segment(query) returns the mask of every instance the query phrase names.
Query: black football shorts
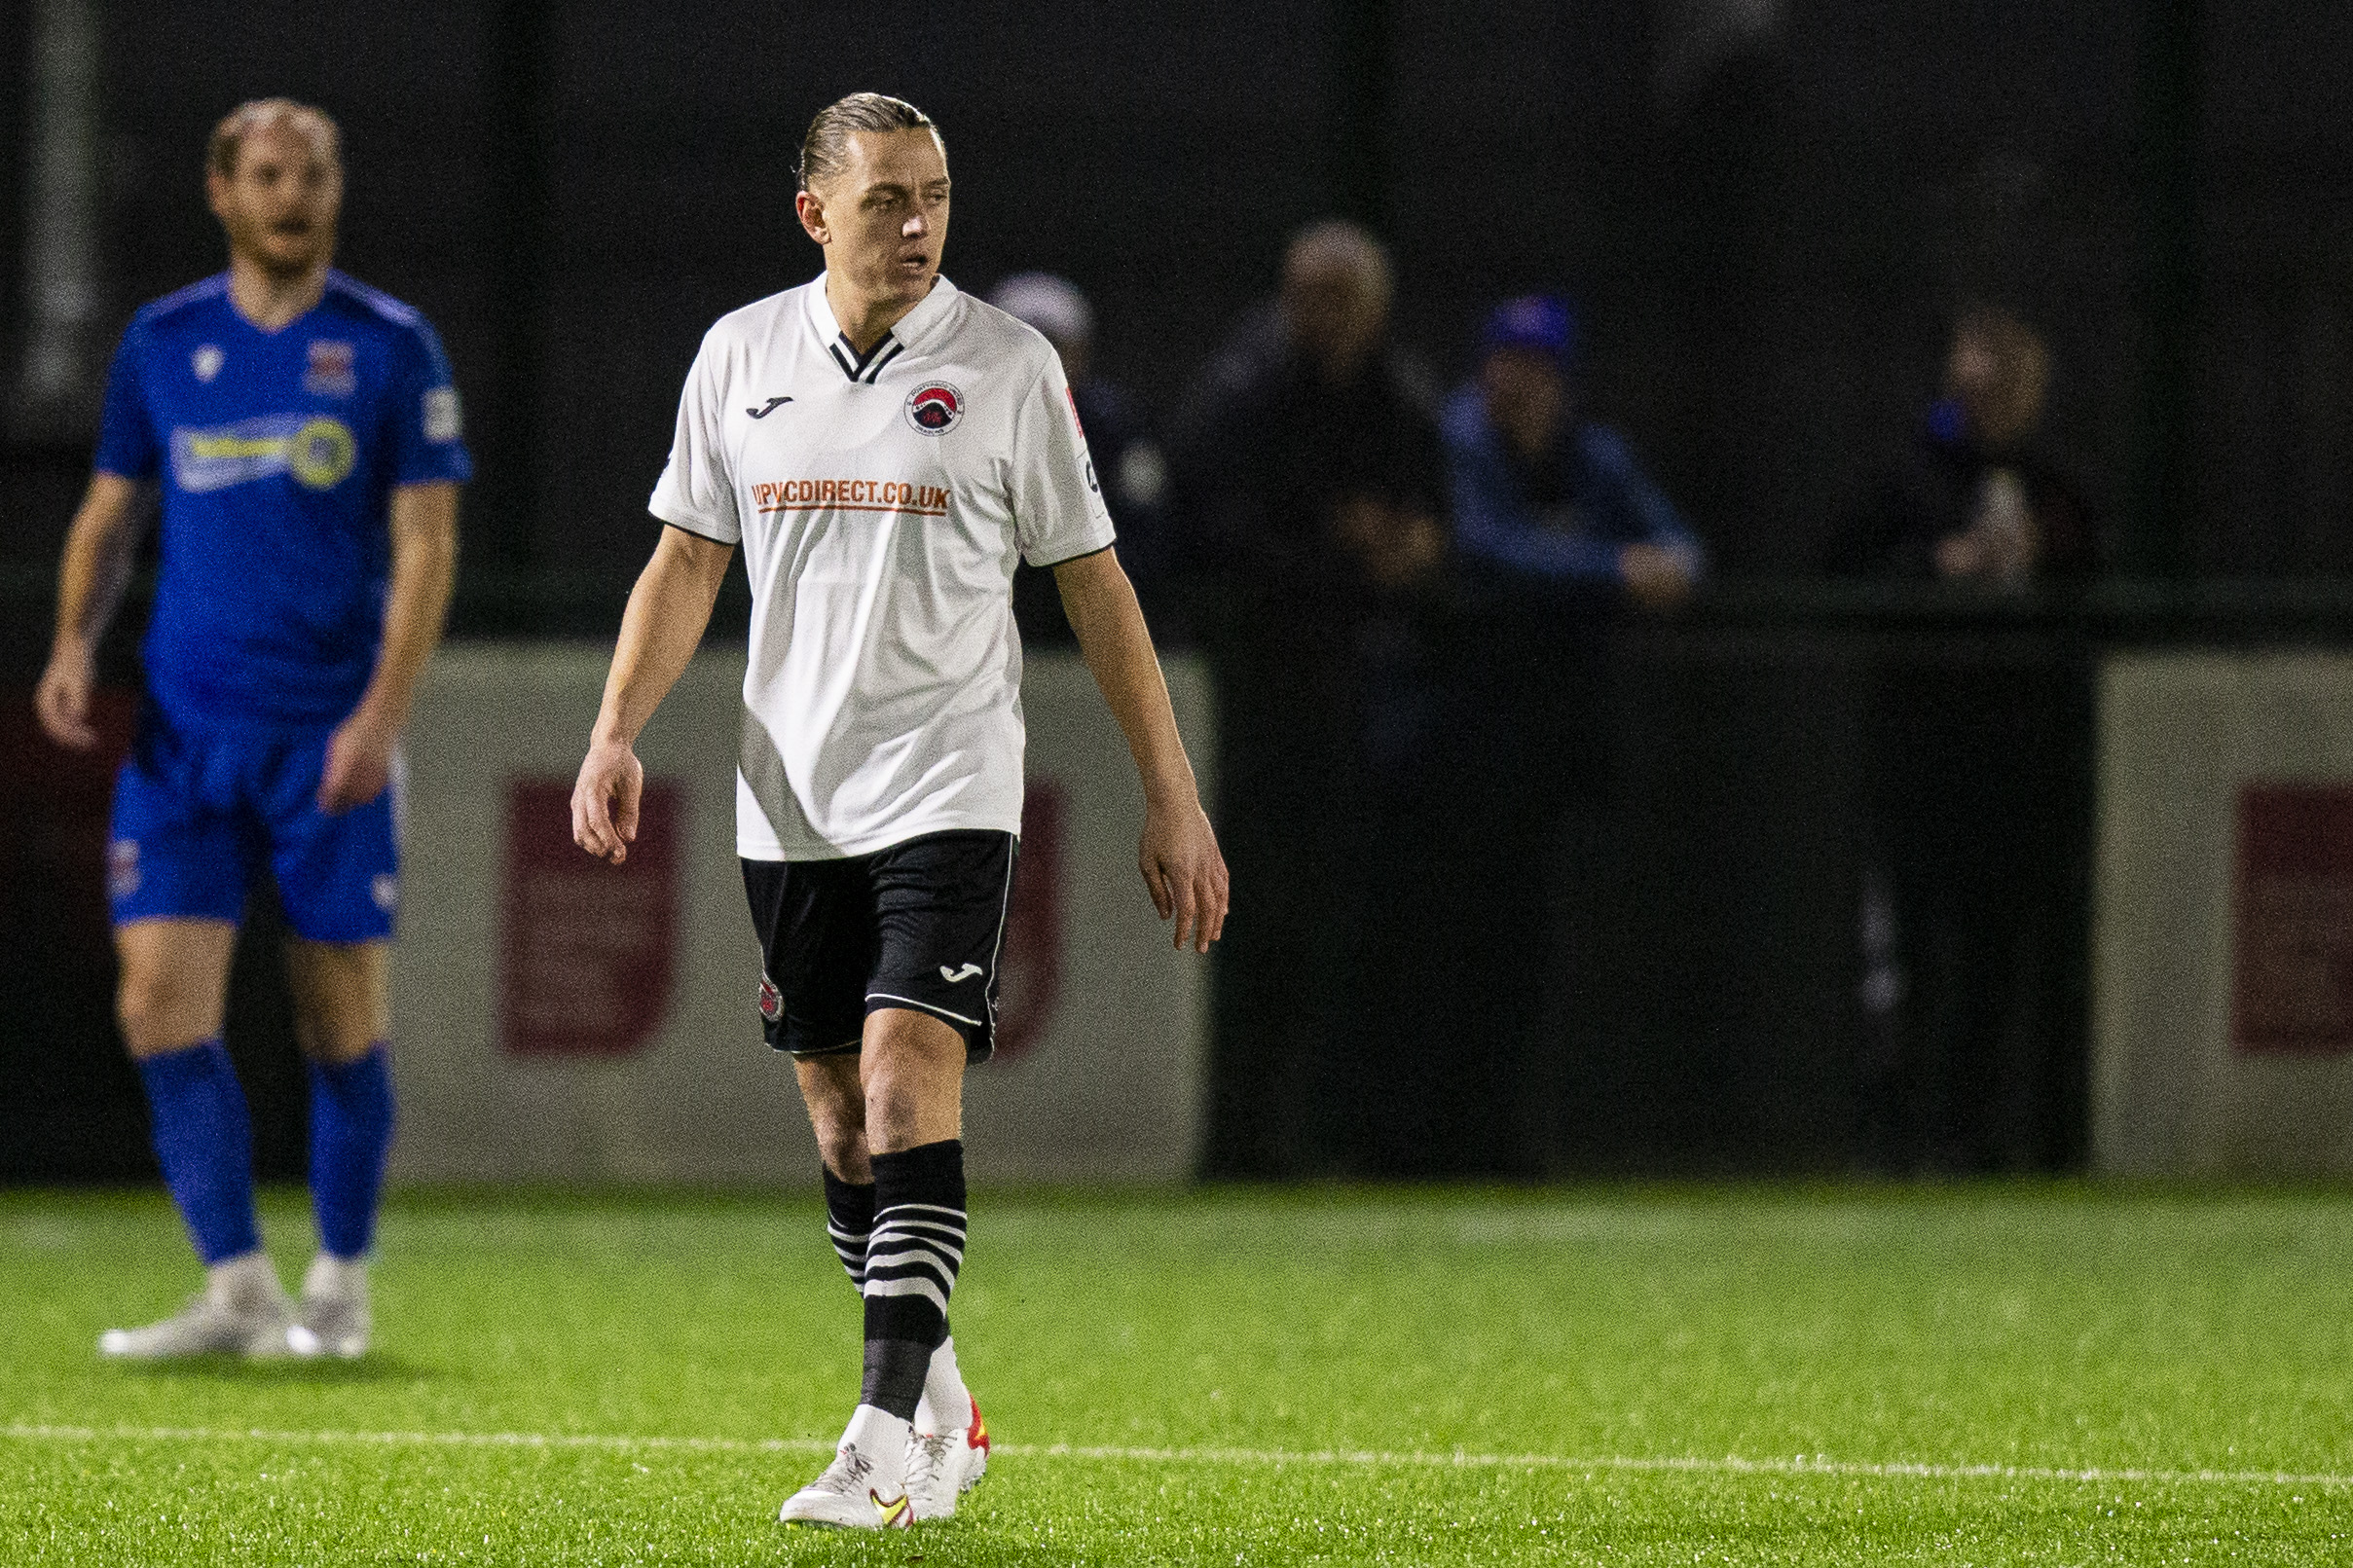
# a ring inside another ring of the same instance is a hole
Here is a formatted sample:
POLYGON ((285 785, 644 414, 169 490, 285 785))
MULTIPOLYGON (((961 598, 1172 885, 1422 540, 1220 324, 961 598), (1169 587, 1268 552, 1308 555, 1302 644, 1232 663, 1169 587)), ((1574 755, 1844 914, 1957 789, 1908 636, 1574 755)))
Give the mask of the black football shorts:
POLYGON ((865 1014, 882 1007, 905 1007, 938 1017, 963 1035, 969 1062, 986 1061, 992 1051, 1001 948, 1018 841, 1003 831, 958 830, 925 835, 861 857, 816 861, 742 860, 744 883, 764 960, 758 1002, 768 1043, 798 1058, 859 1052, 865 1014))

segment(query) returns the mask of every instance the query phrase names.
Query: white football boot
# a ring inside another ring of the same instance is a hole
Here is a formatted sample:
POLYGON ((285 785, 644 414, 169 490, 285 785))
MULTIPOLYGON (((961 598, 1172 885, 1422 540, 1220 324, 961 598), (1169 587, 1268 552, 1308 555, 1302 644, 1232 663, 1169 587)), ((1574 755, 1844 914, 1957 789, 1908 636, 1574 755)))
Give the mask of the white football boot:
POLYGON ((970 1425, 953 1432, 937 1434, 911 1432, 907 1451, 905 1488, 917 1518, 925 1522, 953 1515, 961 1495, 975 1486, 985 1474, 991 1442, 976 1402, 973 1400, 970 1425))
POLYGON ((293 1319, 292 1305, 264 1254, 256 1253, 213 1267, 206 1285, 178 1315, 135 1329, 108 1329, 98 1337, 97 1352, 106 1359, 162 1360, 222 1354, 262 1358, 286 1354, 288 1327, 293 1319))
POLYGON ((916 1513, 904 1480, 912 1424, 872 1406, 862 1404, 855 1411, 830 1463, 817 1479, 791 1496, 780 1510, 782 1523, 867 1529, 905 1529, 915 1522, 916 1513))
POLYGON ((296 1356, 356 1359, 367 1351, 372 1326, 367 1285, 367 1265, 364 1259, 346 1260, 321 1251, 307 1270, 293 1321, 285 1331, 287 1347, 296 1356))

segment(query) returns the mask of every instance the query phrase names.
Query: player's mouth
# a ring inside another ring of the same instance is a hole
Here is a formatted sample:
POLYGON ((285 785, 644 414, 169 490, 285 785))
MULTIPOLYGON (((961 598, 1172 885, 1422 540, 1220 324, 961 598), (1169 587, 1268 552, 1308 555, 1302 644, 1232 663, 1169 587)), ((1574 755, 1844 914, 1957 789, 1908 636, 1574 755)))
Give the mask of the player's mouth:
POLYGON ((904 276, 919 276, 928 271, 932 263, 928 253, 917 253, 901 257, 896 265, 904 276))

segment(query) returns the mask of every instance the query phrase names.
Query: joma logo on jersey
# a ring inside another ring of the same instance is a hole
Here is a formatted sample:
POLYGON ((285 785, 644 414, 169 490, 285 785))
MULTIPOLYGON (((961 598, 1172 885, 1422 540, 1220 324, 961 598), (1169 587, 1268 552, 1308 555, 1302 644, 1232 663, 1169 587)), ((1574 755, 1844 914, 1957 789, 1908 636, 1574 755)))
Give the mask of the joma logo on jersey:
POLYGON ((752 493, 756 509, 763 513, 829 508, 901 512, 929 516, 945 516, 950 492, 943 487, 900 482, 854 479, 799 479, 754 484, 752 493))
POLYGON ((355 438, 348 425, 333 418, 287 415, 261 418, 211 429, 175 428, 170 441, 174 476, 184 492, 201 492, 215 491, 287 472, 308 490, 329 491, 351 473, 356 454, 355 438))

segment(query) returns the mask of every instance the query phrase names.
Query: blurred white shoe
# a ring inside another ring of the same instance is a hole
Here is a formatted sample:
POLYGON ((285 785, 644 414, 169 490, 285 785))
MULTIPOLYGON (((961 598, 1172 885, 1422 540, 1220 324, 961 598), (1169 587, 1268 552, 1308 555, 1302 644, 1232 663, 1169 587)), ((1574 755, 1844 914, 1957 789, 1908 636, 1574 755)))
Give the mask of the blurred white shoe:
POLYGON ((256 1253, 213 1267, 206 1285, 179 1314, 140 1328, 107 1330, 99 1336, 97 1348, 102 1358, 130 1360, 160 1360, 220 1354, 266 1357, 287 1354, 287 1331, 293 1320, 293 1307, 263 1253, 256 1253))
POLYGON ((367 1265, 364 1259, 346 1260, 321 1252, 308 1269, 293 1320, 285 1331, 286 1346, 297 1356, 355 1359, 367 1351, 372 1326, 367 1284, 367 1265))
POLYGON ((790 1496, 778 1514, 782 1522, 868 1529, 905 1529, 915 1522, 916 1514, 903 1480, 912 1424, 864 1404, 857 1408, 829 1465, 816 1480, 790 1496))
POLYGON ((962 1494, 976 1485, 985 1473, 991 1443, 975 1401, 971 1401, 972 1418, 967 1427, 951 1433, 928 1434, 918 1431, 910 1434, 904 1489, 918 1520, 927 1521, 951 1517, 962 1494))

